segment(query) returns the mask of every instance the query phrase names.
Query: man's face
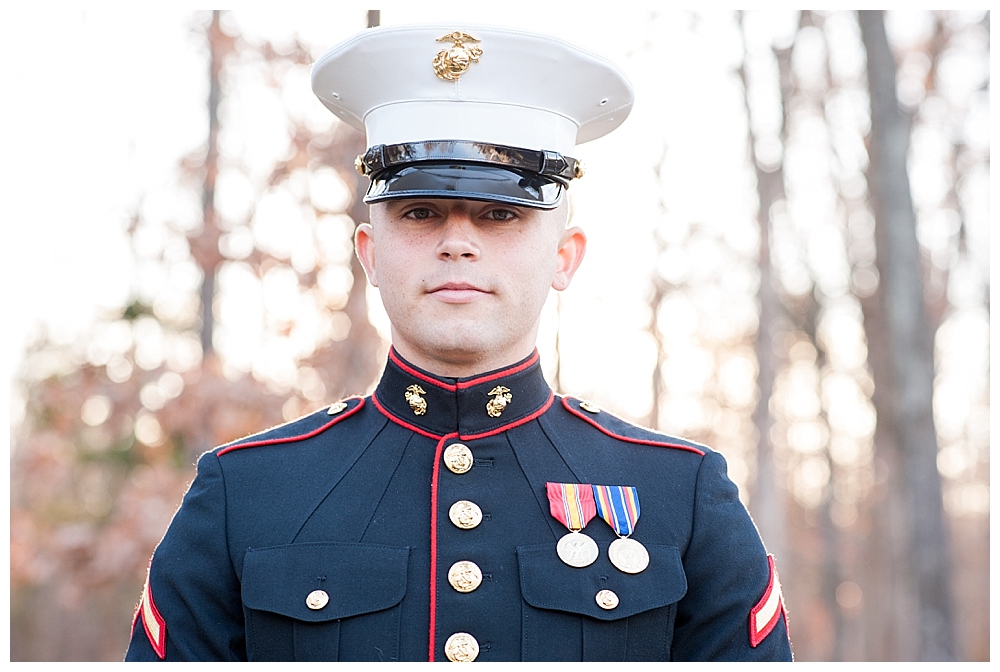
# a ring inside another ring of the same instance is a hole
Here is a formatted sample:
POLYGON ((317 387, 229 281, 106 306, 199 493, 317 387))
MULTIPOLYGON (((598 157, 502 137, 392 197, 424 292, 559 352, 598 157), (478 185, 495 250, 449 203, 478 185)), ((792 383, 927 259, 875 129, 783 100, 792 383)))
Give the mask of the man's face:
POLYGON ((505 366, 529 355, 534 348, 540 314, 550 287, 564 290, 583 257, 586 239, 580 229, 566 229, 566 205, 547 211, 491 202, 450 199, 407 199, 374 204, 371 209, 371 225, 360 225, 356 234, 357 251, 372 285, 377 286, 391 323, 394 347, 409 361, 441 375, 463 376, 505 366))

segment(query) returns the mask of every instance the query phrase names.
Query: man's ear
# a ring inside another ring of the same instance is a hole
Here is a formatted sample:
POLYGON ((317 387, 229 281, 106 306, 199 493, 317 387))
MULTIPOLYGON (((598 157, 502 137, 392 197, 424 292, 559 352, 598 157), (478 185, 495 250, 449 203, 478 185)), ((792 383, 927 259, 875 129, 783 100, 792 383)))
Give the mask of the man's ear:
POLYGON ((370 223, 362 223, 357 226, 354 237, 355 251, 369 281, 372 286, 378 287, 375 259, 374 232, 370 223))
POLYGON ((560 292, 569 286, 573 276, 583 260, 585 254, 587 241, 585 233, 578 227, 570 227, 563 232, 557 252, 557 264, 551 287, 560 292))

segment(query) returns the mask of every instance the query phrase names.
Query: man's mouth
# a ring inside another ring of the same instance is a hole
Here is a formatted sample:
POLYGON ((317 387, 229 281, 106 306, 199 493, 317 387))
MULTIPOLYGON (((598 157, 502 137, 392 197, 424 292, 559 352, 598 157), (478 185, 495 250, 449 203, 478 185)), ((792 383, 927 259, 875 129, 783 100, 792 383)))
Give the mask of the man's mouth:
POLYGON ((446 303, 467 303, 478 299, 491 293, 471 283, 459 282, 446 282, 432 288, 428 293, 432 295, 436 298, 446 303))

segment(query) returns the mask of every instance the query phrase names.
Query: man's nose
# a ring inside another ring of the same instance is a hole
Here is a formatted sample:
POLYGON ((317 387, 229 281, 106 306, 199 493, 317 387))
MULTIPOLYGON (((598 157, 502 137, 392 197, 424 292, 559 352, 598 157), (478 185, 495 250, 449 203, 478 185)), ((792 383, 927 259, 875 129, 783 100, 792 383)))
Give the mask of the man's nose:
POLYGON ((478 258, 480 251, 476 229, 468 212, 463 209, 457 208, 449 212, 441 228, 441 235, 437 251, 439 258, 446 259, 462 259, 473 260, 478 258))

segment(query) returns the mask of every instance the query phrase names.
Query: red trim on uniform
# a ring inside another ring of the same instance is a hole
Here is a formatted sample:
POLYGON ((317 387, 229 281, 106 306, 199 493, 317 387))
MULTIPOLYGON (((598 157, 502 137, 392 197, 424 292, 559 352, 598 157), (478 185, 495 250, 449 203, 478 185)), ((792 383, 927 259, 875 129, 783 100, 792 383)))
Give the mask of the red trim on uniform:
POLYGON ((769 583, 762 597, 750 612, 749 623, 750 645, 754 648, 760 644, 772 631, 785 612, 779 580, 777 574, 773 555, 768 555, 769 583), (759 628, 757 624, 757 616, 766 608, 773 611, 766 624, 759 628), (768 604, 773 599, 778 602, 768 604), (773 591, 777 591, 776 596, 773 591))
POLYGON ((504 377, 510 376, 529 368, 537 362, 540 357, 536 349, 532 356, 527 360, 519 365, 477 378, 459 382, 456 387, 463 389, 471 387, 504 377))
POLYGON ((610 437, 632 443, 639 444, 672 448, 689 451, 704 456, 704 451, 694 447, 685 445, 666 442, 635 438, 617 434, 609 430, 584 413, 570 406, 569 401, 572 397, 563 397, 562 402, 564 407, 572 414, 582 419, 610 437))
POLYGON ((229 446, 218 451, 217 455, 219 456, 238 449, 294 442, 311 438, 325 431, 334 425, 356 413, 364 406, 365 400, 357 396, 353 396, 346 399, 357 399, 361 401, 357 406, 338 415, 328 423, 316 429, 305 434, 296 436, 261 440, 229 446))
POLYGON ((436 447, 432 477, 431 490, 430 567, 430 594, 429 617, 429 647, 428 662, 435 662, 436 626, 436 582, 437 560, 437 529, 438 507, 438 487, 441 458, 444 444, 448 439, 458 437, 457 432, 441 437, 436 447))
POLYGON ((155 605, 149 583, 148 575, 143 597, 138 607, 143 611, 142 620, 145 632, 153 650, 161 660, 165 658, 166 650, 166 630, 165 621, 159 612, 155 605), (158 633, 154 634, 152 625, 147 621, 147 615, 154 619, 155 623, 158 627, 158 633), (148 600, 148 614, 144 607, 144 603, 148 600))
POLYGON ((374 392, 372 398, 374 404, 378 410, 390 420, 409 430, 431 439, 437 440, 441 439, 441 435, 434 434, 420 428, 401 419, 394 415, 379 402, 374 392))
POLYGON ((475 440, 495 435, 504 432, 533 420, 546 412, 550 407, 554 399, 554 395, 550 389, 550 394, 548 400, 535 412, 511 423, 483 433, 471 435, 462 435, 458 438, 462 440, 475 440))
POLYGON ((452 392, 458 389, 457 385, 445 383, 418 371, 406 363, 397 356, 394 349, 390 348, 388 358, 407 373, 428 383, 452 392))
POLYGON ((501 378, 510 376, 529 368, 537 362, 539 358, 537 348, 529 359, 518 365, 479 377, 459 382, 455 384, 445 383, 417 370, 405 362, 395 353, 394 349, 390 348, 389 359, 408 374, 435 386, 451 392, 461 389, 465 389, 501 378))
MULTIPOLYGON (((453 434, 461 440, 476 440, 498 434, 533 420, 546 412, 552 404, 554 396, 550 390, 549 399, 538 410, 531 414, 503 426, 478 434, 463 435, 453 434)), ((390 420, 409 430, 431 439, 439 440, 441 435, 433 434, 394 415, 380 403, 373 392, 372 400, 378 410, 390 420)))

